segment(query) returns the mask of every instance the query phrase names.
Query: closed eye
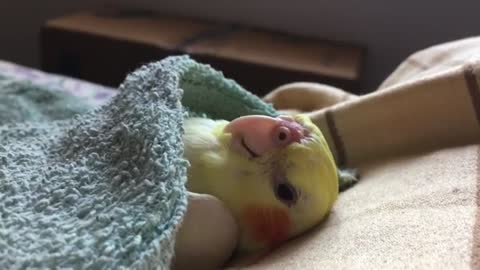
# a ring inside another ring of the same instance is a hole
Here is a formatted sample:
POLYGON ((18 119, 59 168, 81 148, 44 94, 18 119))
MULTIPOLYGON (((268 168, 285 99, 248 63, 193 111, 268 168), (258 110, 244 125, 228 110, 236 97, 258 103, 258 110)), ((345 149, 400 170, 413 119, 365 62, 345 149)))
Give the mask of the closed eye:
POLYGON ((251 156, 252 158, 256 158, 260 156, 259 155, 249 148, 244 139, 242 137, 241 142, 241 144, 251 156))

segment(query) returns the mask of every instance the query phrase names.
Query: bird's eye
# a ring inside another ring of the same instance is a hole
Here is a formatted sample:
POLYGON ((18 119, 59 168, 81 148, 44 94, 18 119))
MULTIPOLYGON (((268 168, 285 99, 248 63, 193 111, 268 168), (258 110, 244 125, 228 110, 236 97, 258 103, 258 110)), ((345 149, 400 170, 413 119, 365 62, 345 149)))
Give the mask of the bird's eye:
POLYGON ((291 184, 287 183, 278 183, 275 187, 275 194, 278 200, 279 200, 289 206, 293 205, 297 200, 297 193, 295 189, 291 184))

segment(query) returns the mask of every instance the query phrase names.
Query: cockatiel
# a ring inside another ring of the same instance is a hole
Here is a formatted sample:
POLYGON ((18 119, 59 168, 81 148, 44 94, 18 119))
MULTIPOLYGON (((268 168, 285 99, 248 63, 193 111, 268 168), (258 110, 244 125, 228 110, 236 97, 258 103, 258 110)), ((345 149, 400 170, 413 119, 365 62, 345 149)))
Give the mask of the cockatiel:
POLYGON ((192 192, 210 194, 221 200, 232 213, 240 231, 240 237, 237 248, 245 252, 274 247, 281 242, 293 237, 317 224, 326 217, 338 195, 339 190, 336 164, 321 131, 305 115, 272 117, 255 115, 240 117, 230 122, 222 120, 214 120, 203 118, 187 118, 184 124, 185 130, 184 138, 185 156, 189 163, 187 189, 192 192))

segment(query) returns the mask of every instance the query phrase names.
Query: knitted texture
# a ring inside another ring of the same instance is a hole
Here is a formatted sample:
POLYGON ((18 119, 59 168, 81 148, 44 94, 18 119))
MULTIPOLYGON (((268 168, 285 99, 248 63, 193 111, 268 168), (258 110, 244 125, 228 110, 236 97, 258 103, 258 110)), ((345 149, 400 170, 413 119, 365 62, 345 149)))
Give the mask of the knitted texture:
POLYGON ((186 210, 187 198, 185 189, 187 162, 183 158, 183 120, 189 113, 217 118, 230 119, 247 114, 277 115, 273 108, 208 66, 199 64, 186 56, 169 58, 143 66, 128 76, 120 87, 120 92, 105 105, 93 109, 53 89, 46 89, 24 82, 0 78, 0 269, 48 268, 97 269, 168 269, 172 258, 176 232, 186 210))

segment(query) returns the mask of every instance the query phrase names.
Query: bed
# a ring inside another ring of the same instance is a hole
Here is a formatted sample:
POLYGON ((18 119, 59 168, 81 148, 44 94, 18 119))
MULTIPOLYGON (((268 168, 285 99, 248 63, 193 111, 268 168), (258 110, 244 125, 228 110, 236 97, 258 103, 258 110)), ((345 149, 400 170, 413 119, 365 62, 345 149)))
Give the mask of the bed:
MULTIPOLYGON (((248 262, 246 268, 252 269, 480 269, 480 203, 478 194, 480 189, 480 90, 479 86, 480 62, 480 38, 470 38, 428 48, 409 57, 384 82, 375 93, 360 97, 345 93, 341 90, 318 84, 286 85, 274 91, 267 98, 278 110, 307 112, 324 131, 339 166, 359 168, 361 179, 357 185, 342 193, 329 218, 315 229, 273 251, 269 254, 248 262), (305 97, 290 104, 283 102, 290 95, 305 97), (318 100, 315 110, 311 109, 310 100, 318 100)), ((61 88, 96 105, 102 104, 116 94, 115 90, 87 82, 45 73, 8 62, 0 62, 0 73, 61 88)))
POLYGON ((322 226, 277 250, 257 262, 249 269, 480 269, 480 263, 480 168, 480 60, 480 38, 474 37, 433 46, 417 52, 405 59, 374 93, 359 97, 348 95, 340 90, 317 84, 292 84, 276 89, 268 99, 279 107, 287 110, 308 111, 312 100, 317 100, 319 106, 310 115, 326 134, 338 164, 359 169, 361 178, 357 185, 341 194, 331 216, 322 226), (292 100, 296 106, 291 106, 283 100, 292 100))
POLYGON ((25 80, 32 81, 33 83, 46 86, 50 88, 55 88, 66 92, 83 99, 89 103, 95 105, 99 105, 104 103, 116 93, 115 89, 86 81, 76 79, 69 77, 53 74, 46 73, 36 69, 24 66, 7 61, 0 60, 0 75, 15 78, 21 80, 25 80))

